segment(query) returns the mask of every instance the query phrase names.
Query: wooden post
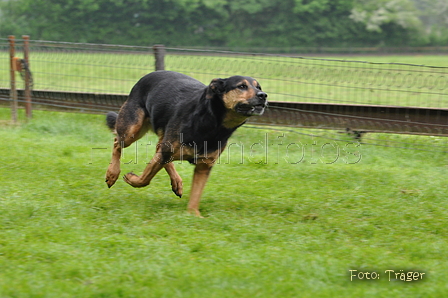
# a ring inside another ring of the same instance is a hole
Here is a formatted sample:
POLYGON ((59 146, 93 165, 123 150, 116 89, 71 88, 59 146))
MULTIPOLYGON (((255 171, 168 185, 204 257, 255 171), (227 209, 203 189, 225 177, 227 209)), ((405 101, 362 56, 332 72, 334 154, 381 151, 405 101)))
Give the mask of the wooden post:
POLYGON ((15 36, 12 35, 8 36, 8 37, 10 49, 10 88, 11 110, 11 114, 13 122, 16 123, 18 120, 18 103, 16 85, 15 80, 15 76, 16 62, 14 58, 15 56, 15 36))
POLYGON ((25 71, 25 87, 24 91, 25 103, 26 117, 29 119, 33 118, 32 117, 32 109, 31 88, 31 75, 30 71, 29 54, 29 36, 25 35, 22 36, 24 43, 24 59, 27 66, 24 71, 25 71))
POLYGON ((155 70, 165 70, 164 58, 165 54, 165 47, 166 46, 158 44, 160 45, 154 45, 153 48, 155 59, 155 70))

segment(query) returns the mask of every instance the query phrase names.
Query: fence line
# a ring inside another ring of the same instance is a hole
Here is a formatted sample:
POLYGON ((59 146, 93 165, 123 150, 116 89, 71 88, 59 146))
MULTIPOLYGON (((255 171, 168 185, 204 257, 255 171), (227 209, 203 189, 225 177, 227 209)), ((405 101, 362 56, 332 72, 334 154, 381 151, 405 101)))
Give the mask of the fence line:
MULTIPOLYGON (((154 47, 143 47, 40 41, 30 41, 30 65, 34 79, 33 105, 56 109, 76 110, 93 113, 101 113, 118 107, 137 80, 145 74, 160 68, 181 72, 196 78, 206 84, 216 77, 225 77, 238 74, 256 77, 268 93, 271 106, 265 116, 258 118, 257 123, 320 128, 355 131, 407 133, 440 136, 448 135, 448 67, 418 65, 403 63, 384 63, 331 58, 301 57, 286 55, 240 53, 225 51, 154 47)), ((9 82, 3 74, 8 72, 7 42, 0 38, 0 103, 9 104, 8 87, 9 82)), ((16 53, 23 49, 23 40, 16 39, 16 53)), ((19 103, 25 100, 19 97, 19 103)), ((19 90, 20 97, 23 93, 19 90)))
POLYGON ((377 63, 336 59, 297 57, 274 55, 255 55, 233 54, 226 52, 220 52, 221 56, 197 55, 198 51, 184 50, 180 53, 178 49, 167 49, 166 65, 167 69, 187 73, 204 81, 212 75, 219 73, 224 76, 228 76, 238 73, 248 73, 259 79, 266 90, 270 91, 270 98, 279 101, 354 104, 442 108, 448 108, 448 68, 398 63, 377 63))

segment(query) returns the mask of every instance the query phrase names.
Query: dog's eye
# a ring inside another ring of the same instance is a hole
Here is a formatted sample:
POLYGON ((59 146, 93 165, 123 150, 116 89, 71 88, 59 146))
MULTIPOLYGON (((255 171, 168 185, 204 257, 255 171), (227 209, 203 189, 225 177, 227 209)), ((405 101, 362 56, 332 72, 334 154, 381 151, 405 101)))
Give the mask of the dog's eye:
POLYGON ((262 89, 260 85, 258 85, 257 88, 258 90, 262 91, 262 89))
POLYGON ((246 84, 242 84, 237 87, 242 90, 247 90, 248 86, 246 84))

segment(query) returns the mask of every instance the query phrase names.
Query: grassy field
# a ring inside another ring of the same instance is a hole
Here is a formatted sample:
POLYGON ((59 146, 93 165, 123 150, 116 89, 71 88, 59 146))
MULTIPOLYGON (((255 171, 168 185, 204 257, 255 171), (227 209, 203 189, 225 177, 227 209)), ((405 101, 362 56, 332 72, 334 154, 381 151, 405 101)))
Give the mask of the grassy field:
MULTIPOLYGON (((181 72, 196 78, 207 84, 215 77, 225 77, 237 74, 248 75, 257 78, 268 93, 271 101, 323 102, 328 103, 431 107, 438 108, 448 108, 448 56, 409 56, 351 57, 347 56, 326 58, 267 56, 233 55, 221 56, 187 55, 172 54, 168 52, 165 58, 166 69, 181 72), (446 68, 430 68, 416 65, 426 65, 446 68)), ((151 53, 142 54, 82 53, 62 52, 36 52, 31 54, 31 68, 33 73, 35 89, 103 93, 117 93, 128 94, 135 82, 144 75, 154 70, 154 59, 151 53)), ((7 53, 0 53, 0 76, 0 87, 9 87, 7 53)))
MULTIPOLYGON (((4 150, 0 157, 0 297, 229 297, 445 297, 448 293, 448 235, 448 203, 446 199, 448 168, 448 154, 360 145, 348 140, 334 141, 267 129, 240 128, 230 140, 230 146, 214 169, 204 193, 201 208, 204 220, 186 214, 187 194, 180 200, 172 193, 166 173, 160 173, 147 188, 133 189, 121 180, 111 189, 106 188, 104 176, 110 157, 112 135, 104 127, 104 116, 35 111, 33 121, 12 127, 5 120, 0 126, 0 134, 4 150), (350 270, 379 273, 379 279, 351 280, 350 270), (401 281, 402 274, 409 271, 423 273, 417 281, 401 281)), ((123 173, 130 171, 141 172, 155 147, 155 138, 151 135, 125 151, 122 165, 123 173)), ((193 169, 190 164, 176 164, 188 194, 193 169)), ((410 136, 383 136, 423 142, 430 138, 410 136)), ((0 119, 9 119, 9 109, 0 109, 0 119)))

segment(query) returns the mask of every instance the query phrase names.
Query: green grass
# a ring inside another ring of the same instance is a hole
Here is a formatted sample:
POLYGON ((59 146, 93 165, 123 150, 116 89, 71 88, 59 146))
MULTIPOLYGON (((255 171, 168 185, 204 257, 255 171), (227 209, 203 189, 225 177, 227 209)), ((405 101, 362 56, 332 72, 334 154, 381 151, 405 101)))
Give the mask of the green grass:
MULTIPOLYGON (((176 162, 176 167, 183 178, 187 194, 180 200, 171 191, 167 174, 161 171, 147 188, 133 189, 121 180, 109 190, 104 182, 104 175, 109 161, 112 137, 104 125, 104 116, 34 111, 34 120, 17 126, 0 125, 3 152, 0 157, 0 297, 295 297, 444 297, 448 292, 448 264, 446 180, 448 172, 448 155, 443 153, 355 145, 349 139, 325 145, 329 140, 267 129, 240 128, 230 140, 231 145, 213 171, 203 196, 201 209, 204 219, 196 218, 185 213, 193 168, 190 164, 176 162), (414 282, 388 281, 385 270, 417 270, 425 273, 423 281, 414 282), (380 280, 350 282, 349 269, 380 272, 380 280)), ((141 172, 157 138, 149 135, 126 151, 121 173, 130 171, 141 172)), ((410 136, 383 136, 423 142, 430 138, 410 136)), ((0 119, 9 119, 9 109, 0 109, 0 119)))
MULTIPOLYGON (((268 93, 270 101, 284 101, 315 102, 349 104, 364 104, 448 108, 447 81, 448 57, 442 55, 424 56, 420 55, 408 56, 352 57, 326 58, 298 58, 275 56, 228 55, 224 56, 184 55, 173 54, 168 51, 165 60, 166 69, 185 73, 207 84, 215 77, 226 77, 238 74, 251 76, 257 78, 268 93), (433 68, 414 65, 426 65, 446 68, 433 68)), ((135 82, 144 75, 154 70, 154 57, 149 53, 128 54, 64 52, 33 52, 30 59, 34 80, 34 88, 40 90, 51 90, 100 93, 115 93, 128 94, 135 82)), ((7 53, 0 54, 0 78, 0 87, 9 87, 7 53)))

